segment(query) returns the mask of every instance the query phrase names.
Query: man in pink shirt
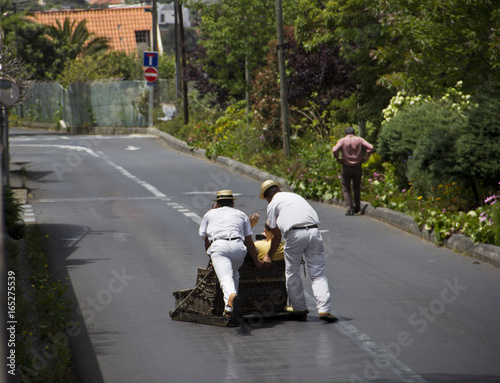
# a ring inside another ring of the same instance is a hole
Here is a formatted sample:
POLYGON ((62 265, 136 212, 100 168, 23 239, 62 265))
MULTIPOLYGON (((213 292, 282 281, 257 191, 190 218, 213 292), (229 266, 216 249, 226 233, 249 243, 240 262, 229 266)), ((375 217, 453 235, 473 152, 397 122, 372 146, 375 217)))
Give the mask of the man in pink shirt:
POLYGON ((332 150, 332 154, 337 161, 342 164, 342 190, 347 207, 346 215, 352 215, 357 214, 361 211, 360 202, 360 192, 362 171, 361 164, 367 161, 373 150, 373 146, 361 137, 355 136, 355 132, 353 127, 347 127, 345 130, 345 137, 339 140, 332 150), (351 181, 352 184, 354 200, 351 193, 351 181), (341 158, 338 157, 341 152, 342 154, 341 158))

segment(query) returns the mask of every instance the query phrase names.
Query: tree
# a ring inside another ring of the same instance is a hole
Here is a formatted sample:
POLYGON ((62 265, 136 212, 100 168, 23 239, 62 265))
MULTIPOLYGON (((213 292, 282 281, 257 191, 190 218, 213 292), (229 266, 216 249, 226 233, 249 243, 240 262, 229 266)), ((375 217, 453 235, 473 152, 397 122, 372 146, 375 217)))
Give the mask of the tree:
POLYGON ((108 48, 107 38, 99 37, 95 37, 93 33, 88 32, 85 20, 77 24, 66 19, 62 25, 58 20, 56 26, 47 26, 34 23, 30 23, 25 25, 19 29, 19 53, 25 60, 29 70, 37 80, 55 80, 60 73, 65 69, 66 64, 74 60, 79 57, 105 52, 108 48))
POLYGON ((373 58, 372 53, 387 41, 383 26, 380 24, 376 10, 372 6, 374 1, 362 0, 344 0, 321 2, 306 0, 301 0, 299 15, 296 20, 297 39, 302 43, 307 51, 313 51, 319 46, 326 44, 339 49, 339 56, 356 68, 350 74, 350 80, 356 85, 355 100, 355 108, 352 112, 353 117, 351 123, 359 123, 362 127, 367 119, 375 125, 379 126, 382 121, 380 112, 387 104, 395 92, 384 88, 379 82, 380 77, 386 73, 385 68, 379 66, 373 58))
MULTIPOLYGON (((292 110, 291 119, 292 124, 299 125, 302 117, 308 118, 311 125, 315 119, 323 118, 323 124, 327 125, 326 134, 330 128, 329 124, 334 122, 328 115, 333 101, 349 98, 355 89, 354 84, 348 79, 355 66, 347 64, 339 55, 338 48, 323 43, 313 51, 307 52, 303 45, 297 42, 294 37, 294 29, 290 27, 285 30, 284 54, 287 63, 288 79, 288 100, 292 110), (315 106, 313 112, 311 105, 315 106)), ((270 143, 280 138, 279 115, 279 106, 278 67, 275 47, 276 41, 269 43, 269 52, 267 56, 267 64, 255 72, 254 89, 254 108, 265 127, 264 135, 270 143)), ((296 132, 302 134, 307 129, 302 129, 296 132)))
POLYGON ((28 13, 25 11, 17 12, 13 12, 14 8, 10 0, 0 0, 0 16, 1 14, 0 23, 0 46, 11 43, 15 42, 15 31, 16 27, 24 23, 25 19, 24 16, 28 13), (7 36, 10 34, 12 36, 7 36), (10 39, 7 37, 11 37, 10 39))
POLYGON ((314 49, 319 43, 340 44, 341 54, 348 62, 356 64, 357 68, 352 77, 357 85, 357 115, 360 120, 369 119, 376 123, 380 121, 380 111, 396 91, 404 90, 408 94, 444 95, 445 89, 463 80, 465 91, 473 95, 478 86, 489 81, 500 83, 500 39, 498 33, 500 29, 500 2, 491 0, 459 0, 453 1, 431 0, 342 0, 321 2, 302 0, 300 4, 301 11, 296 23, 299 38, 307 49, 314 49))
POLYGON ((59 62, 56 58, 57 54, 55 47, 46 35, 46 26, 34 23, 29 23, 18 28, 18 55, 23 58, 28 72, 34 80, 54 80, 57 75, 60 71, 59 66, 59 62))
MULTIPOLYGON (((457 140, 456 147, 456 160, 452 168, 453 172, 466 179, 474 186, 477 182, 494 187, 498 187, 498 183, 500 179, 500 93, 497 89, 482 94, 479 99, 479 106, 470 112, 469 122, 460 136, 457 140)), ((479 199, 477 193, 475 198, 479 199)))
POLYGON ((112 51, 114 52, 97 54, 92 56, 88 55, 74 60, 67 64, 62 72, 56 79, 63 87, 67 87, 70 83, 85 82, 107 79, 117 81, 142 79, 143 70, 142 64, 137 56, 130 56, 123 52, 112 51))
POLYGON ((380 80, 387 87, 394 87, 398 89, 404 89, 413 93, 433 94, 438 93, 460 81, 464 81, 464 90, 469 93, 473 93, 477 86, 492 78, 498 83, 500 76, 498 69, 500 68, 500 2, 492 0, 471 1, 467 0, 446 1, 436 0, 422 0, 417 2, 412 0, 379 0, 371 7, 378 12, 379 21, 390 38, 374 52, 373 56, 379 64, 387 69, 387 73, 380 80))
POLYGON ((171 55, 164 53, 160 55, 159 60, 159 67, 158 65, 159 77, 162 79, 171 79, 175 78, 175 55, 171 55))
POLYGON ((213 83, 226 91, 236 99, 243 99, 246 91, 249 90, 249 79, 245 76, 245 72, 252 71, 263 63, 266 51, 267 42, 275 36, 274 0, 265 0, 257 2, 250 0, 223 0, 216 2, 197 2, 193 5, 201 13, 200 34, 199 44, 204 48, 205 54, 202 58, 203 70, 213 83))
POLYGON ((213 81, 207 72, 214 73, 218 73, 217 69, 219 66, 214 62, 207 59, 206 49, 200 45, 198 45, 189 52, 189 60, 186 69, 183 73, 184 80, 194 82, 194 88, 199 92, 202 97, 209 97, 210 99, 209 104, 219 106, 222 110, 228 103, 230 98, 230 94, 227 87, 223 87, 221 83, 213 81))
POLYGON ((57 25, 48 26, 47 34, 51 39, 57 50, 62 50, 66 54, 65 58, 68 60, 73 60, 80 56, 90 55, 100 53, 108 50, 109 48, 108 38, 104 37, 95 37, 95 34, 88 31, 86 25, 86 19, 76 24, 76 21, 71 22, 67 17, 62 25, 59 20, 56 20, 57 25))

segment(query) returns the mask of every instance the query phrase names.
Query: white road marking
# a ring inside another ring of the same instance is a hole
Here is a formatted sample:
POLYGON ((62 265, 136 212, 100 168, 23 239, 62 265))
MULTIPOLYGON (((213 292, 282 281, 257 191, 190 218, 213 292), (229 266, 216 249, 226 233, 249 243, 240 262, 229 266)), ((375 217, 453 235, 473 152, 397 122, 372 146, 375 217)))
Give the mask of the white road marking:
MULTIPOLYGON (((27 147, 48 147, 79 151, 83 151, 95 157, 104 159, 108 164, 117 170, 123 175, 132 181, 142 186, 156 197, 108 197, 86 198, 43 199, 33 201, 33 202, 42 203, 86 201, 122 200, 135 199, 162 199, 164 202, 172 200, 165 194, 152 185, 135 176, 120 166, 111 161, 105 153, 99 151, 95 152, 87 147, 74 145, 44 144, 13 144, 10 146, 27 147)), ((199 225, 201 222, 201 217, 180 205, 174 202, 167 203, 167 205, 175 209, 194 222, 199 225)), ((27 213, 24 214, 24 222, 37 222, 31 205, 25 205, 27 213)), ((147 135, 131 135, 120 138, 141 137, 151 137, 147 135)), ((24 141, 26 137, 17 137, 18 141, 24 141)), ((103 139, 104 137, 91 136, 94 141, 96 138, 103 139)), ((135 148, 132 145, 127 148, 135 148)), ((136 148, 131 150, 141 149, 136 148)), ((58 139, 62 138, 60 135, 58 139)))
MULTIPOLYGON (((339 315, 333 311, 332 312, 339 320, 334 326, 334 328, 350 339, 353 342, 370 355, 377 363, 374 365, 377 369, 379 365, 383 369, 389 369, 395 374, 400 377, 403 382, 408 383, 426 383, 426 380, 416 373, 414 371, 386 349, 380 346, 369 338, 368 335, 359 330, 353 325, 349 323, 339 315)), ((308 307, 311 307, 310 311, 314 311, 315 303, 315 298, 305 291, 306 302, 308 307)))
POLYGON ((33 208, 31 204, 25 204, 21 206, 22 210, 21 209, 21 214, 23 222, 28 223, 32 223, 36 222, 36 217, 33 208))
POLYGON ((26 136, 18 136, 16 137, 9 137, 9 142, 15 142, 34 141, 38 141, 36 142, 45 141, 52 141, 61 139, 66 140, 70 138, 66 136, 40 137, 26 136))
POLYGON ((164 200, 160 197, 82 197, 80 198, 62 198, 40 199, 35 199, 31 201, 34 203, 50 203, 73 202, 80 202, 103 201, 115 201, 113 200, 119 201, 124 200, 122 201, 131 200, 159 200, 157 199, 164 200))
POLYGON ((79 151, 83 151, 95 157, 99 157, 99 155, 95 152, 87 147, 74 145, 65 145, 43 144, 12 144, 9 146, 14 147, 51 147, 55 148, 72 150, 79 151))
POLYGON ((114 139, 127 139, 140 137, 143 138, 151 138, 151 135, 143 134, 132 134, 128 135, 105 136, 99 135, 86 136, 84 135, 76 137, 74 136, 46 136, 46 137, 26 135, 24 136, 19 136, 9 137, 9 142, 15 142, 34 141, 38 142, 43 141, 66 140, 70 139, 83 141, 86 140, 93 140, 93 141, 97 139, 101 140, 114 139))
POLYGON ((389 369, 398 376, 406 383, 424 383, 427 381, 416 373, 414 371, 386 349, 378 345, 373 341, 364 333, 359 330, 354 326, 346 322, 334 313, 339 319, 339 323, 334 327, 350 339, 373 357, 376 361, 376 367, 381 366, 380 369, 389 369))

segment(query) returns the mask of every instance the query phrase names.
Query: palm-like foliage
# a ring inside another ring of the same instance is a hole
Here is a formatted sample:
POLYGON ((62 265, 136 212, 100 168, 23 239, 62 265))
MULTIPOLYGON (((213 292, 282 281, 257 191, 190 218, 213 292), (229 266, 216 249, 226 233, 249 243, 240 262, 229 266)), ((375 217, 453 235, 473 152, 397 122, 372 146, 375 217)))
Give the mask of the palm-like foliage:
POLYGON ((80 56, 90 55, 108 50, 109 46, 108 39, 105 37, 95 37, 94 33, 89 32, 86 26, 86 19, 76 24, 76 21, 71 22, 67 17, 62 25, 59 20, 56 20, 57 25, 51 26, 48 27, 47 34, 58 48, 63 50, 68 60, 73 60, 80 56))
POLYGON ((77 23, 66 18, 63 23, 58 20, 56 25, 50 26, 34 23, 23 25, 18 31, 17 35, 19 50, 19 56, 22 57, 26 64, 29 72, 35 80, 55 80, 68 64, 78 58, 99 53, 104 53, 109 49, 108 38, 97 37, 87 29, 85 20, 77 23))

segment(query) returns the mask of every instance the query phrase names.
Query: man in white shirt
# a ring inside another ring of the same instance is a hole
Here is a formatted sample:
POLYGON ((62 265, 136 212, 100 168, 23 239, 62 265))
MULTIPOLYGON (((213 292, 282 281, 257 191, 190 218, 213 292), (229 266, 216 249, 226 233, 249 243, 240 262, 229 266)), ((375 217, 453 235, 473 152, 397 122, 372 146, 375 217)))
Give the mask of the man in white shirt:
POLYGON ((257 267, 261 267, 262 263, 257 259, 257 252, 252 239, 252 231, 250 221, 246 214, 234 207, 235 199, 231 190, 222 190, 217 192, 216 205, 205 214, 200 225, 199 234, 205 241, 205 249, 210 257, 224 296, 225 309, 223 315, 224 319, 238 325, 242 315, 242 300, 237 294, 239 279, 239 270, 248 251, 257 267))
POLYGON ((273 232, 273 237, 269 251, 262 261, 266 263, 272 262, 272 257, 277 249, 283 236, 285 243, 285 271, 287 292, 294 311, 302 320, 306 320, 308 313, 303 285, 300 274, 300 268, 303 256, 307 265, 318 312, 320 319, 330 323, 338 320, 331 312, 331 302, 328 281, 324 273, 325 266, 323 242, 319 229, 319 220, 316 212, 304 198, 294 193, 280 191, 280 184, 271 180, 267 180, 261 186, 260 198, 267 200, 269 204, 267 210, 268 222, 273 232))

